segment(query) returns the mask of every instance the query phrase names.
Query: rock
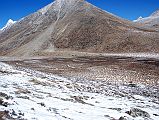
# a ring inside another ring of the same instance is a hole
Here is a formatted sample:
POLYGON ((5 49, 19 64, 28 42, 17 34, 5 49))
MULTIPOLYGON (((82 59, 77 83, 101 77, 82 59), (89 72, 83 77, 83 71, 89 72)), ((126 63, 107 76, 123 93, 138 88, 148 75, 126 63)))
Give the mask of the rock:
POLYGON ((137 87, 137 85, 131 81, 128 85, 130 87, 137 87))
POLYGON ((30 109, 34 111, 36 109, 32 108, 30 109))
POLYGON ((31 99, 27 96, 17 96, 17 98, 28 99, 28 100, 31 99))
POLYGON ((120 108, 107 108, 113 110, 119 111, 123 110, 120 108))
POLYGON ((2 105, 4 101, 2 100, 4 99, 0 98, 0 105, 2 105))
POLYGON ((23 114, 20 110, 18 114, 20 115, 18 116, 24 116, 24 112, 23 114))
POLYGON ((6 107, 10 104, 8 102, 4 102, 3 99, 0 98, 0 105, 6 107))
POLYGON ((119 120, 129 120, 125 117, 120 117, 119 120))
POLYGON ((158 114, 152 114, 155 116, 159 116, 158 114))
POLYGON ((9 115, 9 111, 0 111, 0 120, 5 120, 9 115))
POLYGON ((12 97, 7 95, 7 94, 0 92, 0 97, 2 97, 8 100, 9 99, 13 98, 12 97))
POLYGON ((3 104, 1 104, 5 107, 8 107, 9 103, 7 102, 3 102, 3 104))
POLYGON ((131 108, 133 109, 129 109, 131 110, 126 112, 126 113, 133 117, 137 117, 150 118, 150 117, 149 113, 146 112, 140 109, 136 108, 131 108))
POLYGON ((12 109, 11 115, 12 114, 13 116, 17 116, 17 113, 12 109))
POLYGON ((126 116, 122 116, 117 120, 135 120, 126 116))
POLYGON ((47 106, 43 103, 36 103, 44 107, 45 107, 47 106))

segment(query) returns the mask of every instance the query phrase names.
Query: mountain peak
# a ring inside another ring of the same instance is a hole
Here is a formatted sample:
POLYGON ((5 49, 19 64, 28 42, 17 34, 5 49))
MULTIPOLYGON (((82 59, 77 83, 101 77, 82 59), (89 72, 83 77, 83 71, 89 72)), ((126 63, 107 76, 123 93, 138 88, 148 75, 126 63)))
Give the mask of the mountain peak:
POLYGON ((141 16, 136 20, 140 20, 144 17, 141 16))
POLYGON ((62 5, 65 4, 70 4, 71 5, 75 3, 75 2, 79 2, 84 1, 86 0, 55 0, 56 4, 62 5))
POLYGON ((154 17, 159 17, 159 9, 157 10, 153 13, 150 15, 154 17))
POLYGON ((144 18, 141 16, 137 19, 133 21, 136 22, 142 20, 144 18))
MULTIPOLYGON (((128 21, 104 11, 83 0, 56 0, 40 10, 29 15, 20 20, 15 24, 5 30, 0 35, 0 55, 26 57, 43 56, 51 55, 58 51, 73 51, 94 52, 98 52, 102 53, 107 52, 140 52, 151 51, 158 52, 159 48, 154 41, 157 37, 155 32, 152 39, 150 35, 146 36, 145 33, 148 29, 141 31, 138 26, 128 21), (141 44, 138 40, 146 41, 145 43, 141 42, 141 44), (151 48, 149 47, 149 43, 153 43, 151 48), (142 36, 140 33, 144 33, 142 36), (127 40, 130 39, 130 42, 127 40)), ((9 19, 9 23, 13 23, 15 22, 9 19)))
POLYGON ((83 0, 54 0, 57 2, 72 2, 81 1, 85 1, 83 0))
POLYGON ((11 19, 9 19, 5 26, 1 29, 0 30, 2 30, 2 31, 10 27, 15 23, 17 22, 15 21, 14 21, 11 19))
POLYGON ((57 6, 55 7, 54 8, 54 9, 59 10, 64 6, 71 6, 78 2, 82 2, 86 0, 55 0, 55 1, 46 6, 42 8, 37 12, 39 12, 43 14, 45 14, 48 10, 52 8, 52 6, 57 6))
POLYGON ((15 22, 11 19, 9 19, 7 23, 12 23, 15 22))

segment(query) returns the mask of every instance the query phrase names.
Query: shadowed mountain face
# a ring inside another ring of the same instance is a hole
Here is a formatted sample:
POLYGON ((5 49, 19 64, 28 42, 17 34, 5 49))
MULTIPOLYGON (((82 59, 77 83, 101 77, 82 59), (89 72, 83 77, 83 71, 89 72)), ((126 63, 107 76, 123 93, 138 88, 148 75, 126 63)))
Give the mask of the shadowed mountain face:
POLYGON ((114 53, 123 52, 159 52, 159 37, 158 33, 154 30, 150 29, 144 29, 129 21, 125 20, 106 12, 99 9, 94 6, 83 0, 57 0, 52 3, 38 11, 18 21, 9 28, 4 31, 0 33, 0 55, 13 56, 28 56, 47 55, 48 53, 60 50, 73 50, 89 52, 116 52, 114 53))

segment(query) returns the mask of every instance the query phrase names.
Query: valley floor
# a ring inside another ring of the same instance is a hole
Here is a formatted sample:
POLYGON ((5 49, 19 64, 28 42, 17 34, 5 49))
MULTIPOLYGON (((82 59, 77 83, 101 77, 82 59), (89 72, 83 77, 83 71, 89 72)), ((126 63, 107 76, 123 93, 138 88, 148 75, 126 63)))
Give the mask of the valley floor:
POLYGON ((155 59, 134 59, 130 57, 97 57, 78 57, 76 58, 58 58, 26 60, 20 61, 0 62, 0 115, 1 119, 38 120, 159 120, 159 84, 158 61, 155 59))

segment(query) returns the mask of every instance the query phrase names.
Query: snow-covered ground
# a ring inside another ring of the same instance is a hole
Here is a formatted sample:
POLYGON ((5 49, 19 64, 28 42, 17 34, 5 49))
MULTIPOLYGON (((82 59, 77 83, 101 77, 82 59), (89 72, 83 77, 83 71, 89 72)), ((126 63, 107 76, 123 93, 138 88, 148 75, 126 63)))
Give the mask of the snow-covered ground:
MULTIPOLYGON (((0 62, 0 100, 2 101, 0 107, 0 112, 5 110, 9 111, 10 116, 16 119, 41 120, 159 120, 159 104, 158 100, 155 100, 150 97, 147 97, 139 95, 129 95, 125 93, 115 94, 111 94, 112 90, 111 88, 106 90, 105 87, 105 83, 100 82, 96 81, 82 80, 81 81, 68 79, 31 70, 27 69, 17 70, 13 67, 4 63, 0 62)), ((118 86, 122 89, 127 89, 123 86, 118 86)), ((143 85, 139 87, 144 87, 143 85)))

